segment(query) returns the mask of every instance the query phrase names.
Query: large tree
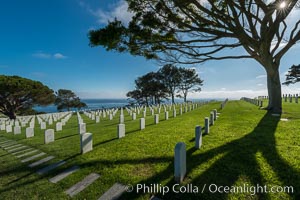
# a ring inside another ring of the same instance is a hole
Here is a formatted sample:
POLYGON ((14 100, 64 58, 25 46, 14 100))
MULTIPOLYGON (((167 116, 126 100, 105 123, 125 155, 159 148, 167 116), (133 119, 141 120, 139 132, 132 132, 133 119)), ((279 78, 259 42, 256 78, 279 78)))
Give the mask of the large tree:
POLYGON ((138 78, 135 81, 135 90, 128 92, 127 95, 128 97, 136 99, 138 103, 147 104, 147 105, 152 104, 160 104, 162 100, 162 99, 166 99, 168 95, 168 91, 164 84, 161 81, 161 76, 156 72, 150 72, 138 78))
POLYGON ((279 68, 281 59, 288 51, 288 50, 300 40, 299 19, 294 19, 295 22, 291 25, 287 25, 286 20, 293 10, 300 6, 299 0, 202 0, 127 0, 129 5, 129 9, 134 15, 127 28, 117 19, 111 22, 105 27, 98 30, 92 30, 89 34, 90 42, 91 46, 103 46, 108 50, 116 50, 120 52, 129 52, 134 55, 140 55, 149 58, 154 58, 177 63, 194 64, 212 60, 251 58, 256 60, 265 69, 267 76, 267 83, 269 99, 269 104, 267 108, 273 112, 281 113, 282 109, 281 92, 281 87, 279 75, 279 68), (236 48, 244 48, 246 53, 238 55, 236 51, 230 51, 236 48))
POLYGON ((168 92, 171 97, 172 101, 172 103, 175 103, 175 97, 176 91, 178 88, 180 84, 181 78, 181 76, 179 68, 174 65, 170 64, 166 64, 158 71, 161 81, 165 86, 167 88, 168 92))
POLYGON ((184 98, 184 102, 188 101, 187 100, 187 96, 189 92, 199 92, 201 91, 201 87, 199 86, 202 86, 203 80, 200 79, 198 74, 195 69, 193 69, 179 68, 180 78, 179 88, 178 92, 182 93, 177 96, 180 97, 184 98))
POLYGON ((73 91, 65 89, 59 89, 56 93, 55 105, 56 105, 58 110, 60 110, 67 109, 69 112, 70 108, 75 108, 79 109, 87 106, 83 101, 82 103, 79 97, 77 97, 77 96, 73 91))
POLYGON ((11 119, 15 119, 17 114, 21 114, 33 108, 32 107, 37 105, 42 106, 48 105, 54 102, 55 98, 54 92, 46 86, 40 82, 24 78, 17 76, 8 76, 0 75, 0 112, 7 116, 11 119))
POLYGON ((291 66, 290 69, 286 75, 286 80, 283 84, 285 85, 294 84, 298 82, 300 82, 300 63, 298 66, 296 65, 291 66))

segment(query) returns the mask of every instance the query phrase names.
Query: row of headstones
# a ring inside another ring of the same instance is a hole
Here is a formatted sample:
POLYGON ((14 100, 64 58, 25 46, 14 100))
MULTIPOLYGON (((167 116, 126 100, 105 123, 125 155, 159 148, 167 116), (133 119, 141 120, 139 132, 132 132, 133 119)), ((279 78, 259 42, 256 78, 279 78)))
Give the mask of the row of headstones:
POLYGON ((260 107, 263 107, 263 101, 258 99, 253 99, 245 97, 243 97, 240 99, 250 103, 260 107))
MULTIPOLYGON (((30 123, 30 126, 26 128, 25 133, 26 138, 29 138, 34 137, 34 131, 35 121, 33 117, 30 123)), ((61 121, 63 122, 57 122, 56 125, 56 131, 62 131, 62 128, 70 118, 71 116, 71 114, 69 114, 61 121)), ((15 126, 14 129, 14 134, 21 134, 21 127, 19 126, 15 126)), ((12 126, 10 125, 8 126, 6 126, 6 132, 8 133, 12 132, 12 126)), ((46 124, 45 122, 41 122, 41 130, 47 129, 46 128, 46 124)))
MULTIPOLYGON (((180 184, 183 180, 185 176, 187 171, 186 166, 186 146, 184 142, 180 142, 175 145, 174 163, 174 175, 175 181, 180 184)), ((217 110, 215 109, 210 113, 210 117, 205 117, 205 133, 208 134, 209 132, 209 127, 215 124, 214 123, 214 122, 217 118, 217 110)), ((202 127, 198 125, 195 128, 195 147, 196 149, 200 149, 202 145, 202 127)))
MULTIPOLYGON (((88 152, 93 150, 93 144, 92 133, 87 133, 86 128, 86 123, 83 122, 83 120, 78 112, 77 111, 78 127, 78 133, 80 137, 80 150, 81 154, 84 154, 88 152)), ((99 117, 101 116, 96 116, 99 117)))
POLYGON ((18 125, 18 126, 22 125, 20 126, 25 127, 27 123, 28 123, 31 118, 36 117, 34 116, 30 115, 32 116, 17 116, 16 119, 12 119, 10 120, 7 118, 2 118, 0 121, 0 125, 4 125, 2 124, 9 125, 18 125))
POLYGON ((221 104, 221 110, 224 109, 225 106, 228 101, 228 98, 226 98, 221 104))
POLYGON ((287 95, 283 95, 283 97, 281 98, 283 98, 285 102, 287 102, 289 98, 289 102, 292 103, 293 101, 293 97, 295 99, 295 103, 299 103, 298 102, 299 95, 297 94, 291 95, 293 94, 285 94, 287 95))
MULTIPOLYGON (((117 127, 117 137, 120 138, 125 137, 126 129, 126 127, 124 123, 124 115, 122 115, 122 111, 119 119, 119 123, 117 127)), ((146 113, 145 115, 144 113, 142 118, 140 118, 140 130, 146 129, 145 128, 145 121, 146 113)), ((154 114, 154 124, 158 124, 159 122, 159 114, 154 114)), ((198 104, 195 104, 197 105, 190 108, 192 109, 185 109, 185 113, 189 111, 191 111, 196 108, 198 108, 198 104)), ((168 120, 169 118, 169 112, 167 111, 165 111, 165 120, 168 120)), ((177 114, 176 112, 176 108, 174 106, 173 113, 173 118, 176 118, 177 114)), ((179 111, 180 113, 178 114, 182 115, 183 114, 183 110, 182 107, 180 107, 179 111)), ((132 119, 135 120, 136 120, 136 113, 133 113, 132 115, 132 119)), ((144 110, 143 112, 145 113, 146 111, 144 110)))
MULTIPOLYGON (((83 154, 93 150, 93 146, 92 133, 87 133, 86 130, 86 125, 81 118, 79 113, 77 113, 78 119, 78 132, 80 136, 80 145, 81 153, 83 154)), ((120 138, 124 137, 125 135, 125 130, 124 117, 123 115, 120 115, 120 122, 124 122, 122 123, 120 123, 117 128, 117 137, 120 138)), ((141 118, 140 121, 140 128, 141 130, 145 129, 145 118, 141 118)), ((159 114, 155 114, 154 117, 154 123, 157 124, 159 123, 159 114)), ((213 125, 213 121, 217 118, 216 117, 216 112, 213 112, 215 115, 213 113, 211 119, 213 125)), ((168 120, 168 111, 166 111, 165 114, 165 119, 168 120)), ((121 114, 123 114, 123 109, 121 109, 121 114)), ((176 111, 175 109, 175 115, 174 115, 176 118, 176 111)), ((207 120, 208 122, 209 124, 209 120, 207 120)))
POLYGON ((48 125, 52 125, 54 122, 61 121, 61 122, 64 126, 66 122, 71 118, 72 114, 72 112, 64 112, 60 113, 56 113, 48 114, 39 115, 37 116, 38 122, 41 126, 42 131, 43 130, 47 128, 44 127, 48 124, 48 125))
MULTIPOLYGON (((21 126, 20 125, 18 120, 14 120, 14 122, 13 123, 5 124, 5 123, 0 125, 0 130, 5 130, 7 134, 8 133, 11 133, 13 130, 14 134, 21 134, 21 127, 26 127, 29 120, 31 119, 31 120, 30 124, 28 128, 34 128, 35 121, 35 117, 34 116, 32 117, 31 115, 31 117, 26 120, 27 121, 22 121, 21 126)), ((26 129, 29 130, 25 132, 28 132, 28 137, 31 137, 30 129, 26 129)))
POLYGON ((101 116, 102 118, 106 118, 108 115, 110 120, 113 120, 113 118, 116 114, 118 110, 119 109, 112 108, 114 109, 109 109, 94 111, 84 111, 84 114, 89 118, 97 123, 101 122, 100 121, 101 116))

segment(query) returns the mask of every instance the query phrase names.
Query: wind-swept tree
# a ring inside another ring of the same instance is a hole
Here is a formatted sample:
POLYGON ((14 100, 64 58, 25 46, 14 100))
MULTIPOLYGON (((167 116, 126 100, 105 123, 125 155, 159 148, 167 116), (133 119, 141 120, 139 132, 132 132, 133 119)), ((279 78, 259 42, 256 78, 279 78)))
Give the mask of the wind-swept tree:
POLYGON ((203 1, 195 0, 127 0, 129 5, 129 9, 134 15, 127 28, 118 20, 110 22, 106 27, 96 30, 89 31, 90 46, 103 46, 108 50, 115 50, 121 52, 128 52, 134 55, 140 55, 150 59, 158 59, 175 63, 194 64, 200 63, 211 60, 235 59, 248 58, 255 59, 265 69, 267 76, 267 82, 269 101, 268 109, 273 112, 278 113, 282 113, 281 86, 279 75, 280 62, 282 58, 300 39, 300 19, 294 19, 294 24, 288 24, 287 19, 291 14, 300 4, 299 0, 207 0, 203 1), (236 48, 244 49, 240 54, 231 50, 236 48))
POLYGON ((300 82, 300 63, 298 66, 296 65, 291 66, 289 71, 288 72, 286 76, 286 81, 282 84, 285 85, 294 84, 298 82, 300 82))
POLYGON ((136 99, 138 103, 144 103, 148 105, 151 104, 160 104, 162 100, 167 98, 168 94, 167 88, 165 86, 161 81, 160 78, 161 78, 159 74, 155 72, 150 72, 138 78, 135 81, 135 85, 136 89, 127 93, 127 96, 136 99))
POLYGON ((50 104, 54 102, 55 98, 54 92, 46 86, 40 82, 24 78, 17 76, 8 76, 0 75, 0 112, 7 116, 11 119, 16 119, 16 114, 22 114, 22 113, 32 109, 33 106, 45 106, 50 104))
POLYGON ((195 69, 179 68, 180 78, 179 90, 178 90, 181 94, 178 95, 178 97, 182 97, 184 100, 185 103, 187 100, 187 96, 189 92, 199 92, 201 91, 201 87, 199 86, 202 86, 203 80, 200 79, 195 69))
POLYGON ((56 93, 55 105, 56 105, 58 110, 60 110, 67 109, 69 112, 70 108, 75 108, 79 109, 88 106, 83 102, 81 102, 80 98, 76 96, 76 95, 73 91, 64 89, 59 89, 56 93))
POLYGON ((175 97, 176 91, 180 85, 181 77, 179 68, 174 65, 170 64, 167 64, 163 66, 158 72, 159 75, 162 83, 164 84, 168 91, 169 95, 170 97, 171 95, 172 103, 175 103, 175 97))

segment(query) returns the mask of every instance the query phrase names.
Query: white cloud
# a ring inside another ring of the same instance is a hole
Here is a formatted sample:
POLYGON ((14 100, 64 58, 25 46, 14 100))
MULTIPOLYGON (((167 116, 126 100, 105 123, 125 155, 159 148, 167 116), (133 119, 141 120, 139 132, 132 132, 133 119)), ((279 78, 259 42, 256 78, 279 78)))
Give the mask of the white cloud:
POLYGON ((267 91, 266 89, 262 90, 250 90, 244 89, 246 90, 222 90, 210 91, 206 91, 204 90, 199 93, 193 93, 188 96, 188 98, 226 98, 235 99, 239 99, 242 97, 246 97, 253 98, 258 96, 267 95, 267 91))
POLYGON ((256 85, 258 86, 263 86, 265 85, 260 83, 258 84, 256 85))
POLYGON ((82 1, 79 2, 79 5, 84 8, 90 13, 97 18, 97 21, 101 24, 106 24, 109 22, 107 21, 112 21, 116 18, 125 24, 128 24, 131 20, 133 16, 133 13, 129 12, 128 9, 128 5, 126 1, 122 0, 121 0, 116 3, 111 5, 110 8, 111 9, 107 11, 100 8, 95 10, 96 9, 93 9, 86 3, 82 1))
POLYGON ((53 59, 51 58, 58 59, 62 59, 67 58, 66 56, 60 53, 51 54, 49 53, 38 52, 31 55, 34 57, 44 59, 53 59))
POLYGON ((56 59, 63 59, 67 57, 60 53, 56 53, 52 56, 56 59))
POLYGON ((33 56, 39 58, 46 59, 50 59, 51 58, 51 54, 49 54, 40 52, 38 53, 34 53, 33 56))
POLYGON ((256 79, 266 78, 268 76, 266 75, 260 75, 256 76, 256 79))

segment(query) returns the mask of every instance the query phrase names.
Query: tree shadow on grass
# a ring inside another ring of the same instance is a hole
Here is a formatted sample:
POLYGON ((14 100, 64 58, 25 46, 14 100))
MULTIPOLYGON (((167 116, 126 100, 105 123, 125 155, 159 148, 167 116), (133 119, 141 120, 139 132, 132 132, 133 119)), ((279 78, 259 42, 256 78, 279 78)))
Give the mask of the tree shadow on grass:
MULTIPOLYGON (((201 170, 201 165, 220 155, 219 159, 215 161, 212 165, 197 177, 192 179, 190 182, 197 186, 201 187, 205 184, 215 184, 219 186, 233 186, 238 181, 243 182, 247 181, 249 184, 262 186, 270 184, 262 174, 259 164, 256 157, 257 153, 261 153, 265 160, 272 168, 283 185, 280 186, 293 186, 295 194, 289 193, 291 198, 299 199, 299 191, 295 191, 295 188, 299 188, 300 174, 284 160, 281 157, 278 153, 276 147, 276 140, 274 135, 280 118, 271 116, 270 114, 266 114, 260 121, 252 132, 242 138, 238 139, 219 147, 210 150, 200 155, 193 155, 193 148, 187 151, 187 168, 188 172, 196 169, 201 170)), ((169 193, 162 198, 169 199, 195 199, 195 197, 200 197, 206 199, 227 199, 229 194, 223 193, 210 193, 207 188, 203 194, 179 194, 169 193)), ((257 195, 259 199, 270 199, 269 195, 265 193, 259 193, 257 195)), ((174 184, 174 182, 169 182, 170 186, 174 184)), ((189 173, 187 175, 189 178, 189 173)))
MULTIPOLYGON (((198 186, 200 191, 196 194, 186 193, 176 193, 170 192, 165 195, 157 194, 163 199, 229 199, 229 193, 213 193, 209 191, 209 187, 212 183, 218 186, 243 186, 244 183, 247 187, 252 186, 277 185, 278 183, 268 180, 268 176, 263 175, 268 172, 262 171, 267 165, 271 167, 273 172, 270 173, 275 173, 279 180, 281 185, 277 186, 293 186, 295 192, 287 194, 293 199, 300 199, 298 188, 300 188, 300 173, 286 162, 277 151, 276 146, 276 139, 274 135, 280 118, 274 117, 267 113, 259 122, 252 132, 239 139, 237 139, 223 145, 199 154, 195 154, 196 149, 193 147, 187 151, 187 174, 183 184, 191 183, 195 186, 198 186), (262 156, 264 160, 264 166, 261 166, 257 157, 258 154, 262 156), (199 176, 191 175, 195 170, 200 172, 195 172, 199 176), (203 194, 201 191, 204 184, 206 184, 203 194)), ((166 157, 159 158, 136 160, 122 160, 112 163, 108 160, 104 161, 99 161, 93 164, 107 165, 116 164, 126 164, 157 163, 162 162, 169 163, 165 169, 140 183, 148 185, 164 182, 163 181, 169 180, 166 185, 172 188, 175 183, 173 179, 174 167, 173 158, 166 157)), ((256 197, 251 196, 250 193, 239 193, 240 197, 244 197, 262 199, 271 199, 270 194, 262 192, 256 193, 256 197)), ((129 194, 127 193, 122 196, 122 199, 134 199, 146 194, 136 193, 134 192, 129 194)), ((237 194, 230 194, 234 196, 237 194)))

